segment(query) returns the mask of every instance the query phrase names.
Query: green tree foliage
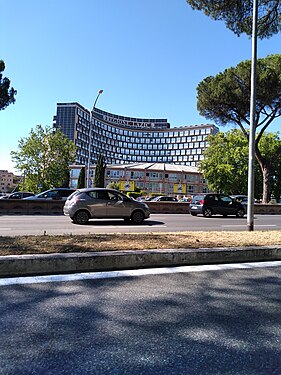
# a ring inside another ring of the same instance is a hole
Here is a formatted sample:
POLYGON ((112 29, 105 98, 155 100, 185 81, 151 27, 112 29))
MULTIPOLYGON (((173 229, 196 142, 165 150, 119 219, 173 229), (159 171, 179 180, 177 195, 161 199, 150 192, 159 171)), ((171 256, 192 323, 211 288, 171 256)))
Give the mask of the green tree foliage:
MULTIPOLYGON (((247 60, 240 63, 234 68, 232 67, 214 76, 209 76, 199 83, 197 90, 197 107, 200 114, 220 125, 233 124, 238 125, 247 139, 249 138, 249 131, 247 126, 250 126, 250 103, 251 61, 247 60)), ((263 201, 267 203, 270 198, 270 176, 272 163, 263 156, 259 148, 259 144, 262 137, 267 128, 277 117, 281 116, 281 54, 267 56, 268 57, 257 60, 257 86, 256 107, 255 130, 259 130, 255 143, 255 149, 256 157, 262 171, 264 180, 263 201)), ((274 159, 278 158, 281 153, 281 147, 275 150, 274 159)))
POLYGON ((105 157, 101 154, 99 154, 95 170, 94 185, 95 187, 99 187, 103 188, 105 183, 105 172, 106 166, 104 158, 105 157))
POLYGON ((10 81, 7 77, 3 77, 2 73, 5 69, 5 64, 3 60, 0 60, 0 110, 4 110, 8 105, 15 103, 15 96, 17 92, 12 86, 10 89, 10 81))
POLYGON ((75 161, 75 144, 67 138, 60 130, 55 130, 51 127, 47 126, 45 128, 41 125, 37 125, 35 129, 31 129, 29 136, 25 138, 21 138, 18 143, 18 151, 12 151, 11 156, 17 170, 21 171, 25 178, 25 189, 36 192, 54 187, 63 187, 69 184, 69 165, 75 161))
POLYGON ((110 189, 120 190, 120 183, 116 182, 110 182, 106 187, 110 189))
POLYGON ((223 192, 227 194, 244 194, 247 190, 248 153, 248 143, 239 130, 235 130, 224 133, 220 132, 216 135, 208 136, 209 147, 204 150, 204 159, 199 163, 199 168, 203 173, 208 182, 209 189, 215 192, 223 192))
MULTIPOLYGON (((251 36, 252 30, 253 0, 212 0, 214 1, 206 0, 186 0, 189 5, 194 9, 203 11, 207 15, 211 17, 212 19, 225 21, 227 28, 228 28, 238 35, 244 33, 251 36)), ((257 27, 258 33, 258 37, 265 38, 277 33, 281 30, 281 0, 258 0, 258 22, 257 27)))
POLYGON ((82 188, 86 188, 85 187, 86 176, 85 167, 82 167, 80 171, 78 179, 77 186, 78 189, 82 188))
MULTIPOLYGON (((208 182, 209 189, 216 192, 223 192, 229 194, 246 194, 247 190, 248 162, 248 142, 241 130, 235 129, 224 133, 221 132, 216 135, 212 135, 208 137, 209 147, 204 150, 204 159, 199 163, 199 168, 203 173, 208 182)), ((276 151, 281 144, 278 133, 268 133, 262 138, 260 147, 263 157, 267 160, 273 160, 276 151)), ((281 156, 272 162, 271 190, 270 194, 273 194, 277 199, 280 195, 280 190, 281 168, 280 170, 281 156)), ((255 198, 261 198, 263 189, 262 182, 262 172, 258 164, 255 165, 255 198)))

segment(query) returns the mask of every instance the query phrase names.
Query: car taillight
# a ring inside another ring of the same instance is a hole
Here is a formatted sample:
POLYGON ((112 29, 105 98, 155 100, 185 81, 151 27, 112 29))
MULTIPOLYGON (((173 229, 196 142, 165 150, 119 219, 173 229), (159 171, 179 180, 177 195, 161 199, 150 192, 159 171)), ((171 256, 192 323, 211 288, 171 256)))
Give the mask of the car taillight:
POLYGON ((202 199, 201 201, 200 199, 200 204, 203 205, 204 205, 204 199, 202 199))

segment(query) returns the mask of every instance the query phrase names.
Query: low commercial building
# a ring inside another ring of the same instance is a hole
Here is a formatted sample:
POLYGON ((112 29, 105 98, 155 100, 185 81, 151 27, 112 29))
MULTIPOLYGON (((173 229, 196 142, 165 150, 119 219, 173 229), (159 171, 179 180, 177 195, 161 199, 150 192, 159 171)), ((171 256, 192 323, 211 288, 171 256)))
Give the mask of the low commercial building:
MULTIPOLYGON (((149 194, 154 193, 166 195, 177 195, 182 196, 187 195, 191 195, 208 191, 207 185, 201 174, 196 167, 177 165, 162 163, 132 163, 128 164, 121 164, 107 165, 105 173, 105 186, 113 182, 118 183, 121 191, 134 191, 135 187, 137 187, 149 194)), ((77 184, 81 168, 83 168, 83 165, 72 165, 70 168, 70 187, 77 188, 77 184)), ((93 166, 91 176, 91 185, 93 185, 95 166, 93 166)))

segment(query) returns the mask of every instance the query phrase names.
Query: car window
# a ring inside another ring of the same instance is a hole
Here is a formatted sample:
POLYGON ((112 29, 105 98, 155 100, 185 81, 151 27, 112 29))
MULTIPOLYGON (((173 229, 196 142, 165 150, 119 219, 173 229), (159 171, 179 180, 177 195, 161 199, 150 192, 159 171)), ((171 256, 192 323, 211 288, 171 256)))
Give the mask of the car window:
POLYGON ((123 197, 117 193, 109 192, 108 195, 109 195, 109 199, 112 200, 119 201, 123 201, 123 197))
POLYGON ((197 195, 193 197, 192 202, 192 203, 197 204, 204 199, 204 196, 202 195, 197 195))
POLYGON ((219 200, 217 195, 207 195, 205 199, 211 202, 218 202, 218 200, 219 200))
POLYGON ((97 191, 96 193, 96 197, 99 199, 108 200, 110 199, 110 197, 107 191, 97 191))
POLYGON ((90 197, 96 199, 109 200, 109 196, 107 191, 102 191, 96 190, 94 191, 90 191, 88 194, 90 197))
POLYGON ((15 194, 11 194, 9 198, 10 199, 20 199, 21 197, 21 193, 13 193, 15 194))
POLYGON ((60 195, 58 191, 56 190, 52 191, 50 191, 47 193, 47 197, 53 198, 60 197, 60 195))
POLYGON ((58 192, 60 196, 65 198, 69 196, 72 192, 72 190, 65 189, 67 190, 58 190, 58 192))
POLYGON ((220 196, 220 198, 223 202, 228 203, 232 202, 233 200, 228 196, 220 196))
POLYGON ((52 190, 54 191, 49 191, 42 193, 38 195, 38 198, 54 198, 59 197, 58 191, 56 190, 52 190))

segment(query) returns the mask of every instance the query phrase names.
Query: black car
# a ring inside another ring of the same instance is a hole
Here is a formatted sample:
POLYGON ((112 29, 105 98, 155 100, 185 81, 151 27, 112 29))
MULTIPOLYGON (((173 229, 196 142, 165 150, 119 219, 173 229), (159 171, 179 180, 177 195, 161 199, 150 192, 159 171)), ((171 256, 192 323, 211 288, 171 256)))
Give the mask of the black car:
POLYGON ((240 218, 245 215, 245 209, 244 205, 227 195, 223 194, 207 193, 209 194, 202 194, 194 196, 190 204, 190 212, 192 216, 197 216, 198 214, 202 214, 206 217, 210 217, 217 214, 222 215, 225 217, 229 215, 235 215, 240 218))
POLYGON ((166 202, 175 202, 179 201, 174 197, 170 196, 157 196, 159 197, 155 197, 152 201, 159 202, 165 201, 166 202))
POLYGON ((72 193, 76 191, 76 189, 66 188, 53 188, 33 196, 30 196, 26 198, 23 199, 28 200, 59 200, 66 201, 66 200, 72 193))
POLYGON ((15 192, 5 196, 0 197, 0 199, 22 199, 32 196, 36 195, 35 194, 31 192, 19 191, 17 192, 15 192))

